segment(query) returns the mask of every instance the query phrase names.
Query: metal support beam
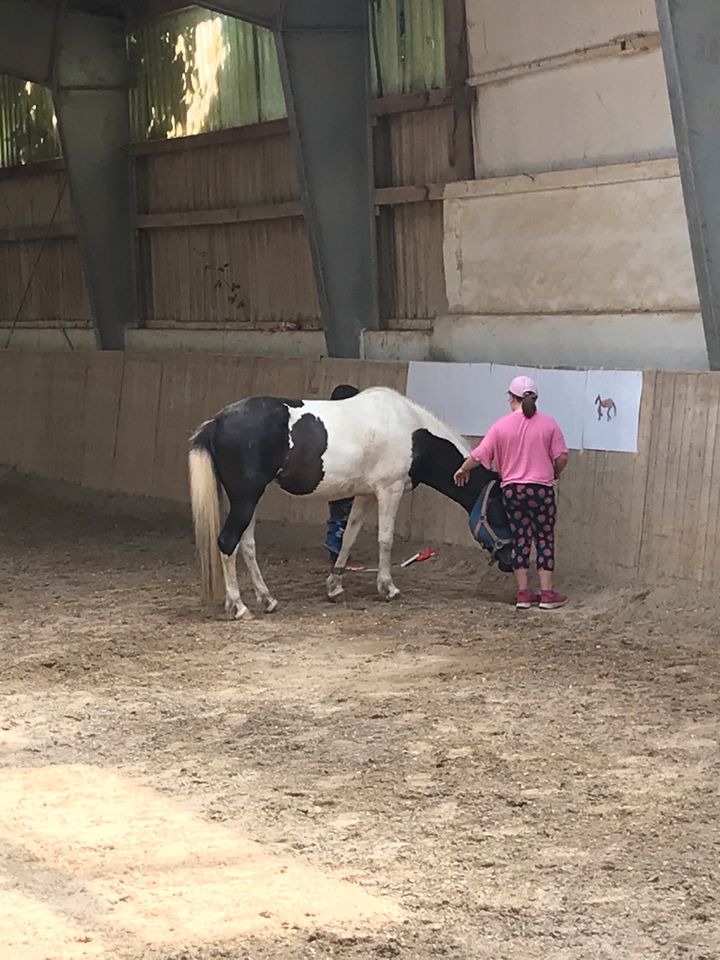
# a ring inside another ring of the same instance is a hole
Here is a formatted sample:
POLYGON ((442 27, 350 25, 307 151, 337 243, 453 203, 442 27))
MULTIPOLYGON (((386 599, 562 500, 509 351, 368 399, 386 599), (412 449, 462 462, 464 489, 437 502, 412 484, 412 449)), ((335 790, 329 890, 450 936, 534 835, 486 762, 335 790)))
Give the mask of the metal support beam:
POLYGON ((370 88, 367 0, 285 0, 280 27, 276 34, 280 64, 291 129, 295 141, 304 210, 309 233, 328 352, 335 357, 360 357, 363 330, 378 328, 377 268, 373 192, 372 142, 368 111, 370 88))
POLYGON ((716 0, 656 0, 673 121, 710 369, 720 371, 720 181, 717 174, 720 169, 720 2, 716 0))
MULTIPOLYGON (((275 29, 279 26, 281 8, 284 0, 200 0, 199 5, 211 10, 271 29, 275 29)), ((145 0, 150 4, 157 4, 159 0, 145 0)))
POLYGON ((53 85, 56 112, 88 283, 98 345, 100 349, 124 350, 126 325, 134 325, 137 314, 135 265, 134 200, 131 171, 128 87, 129 83, 124 24, 114 19, 74 13, 67 14, 60 26, 53 85))
POLYGON ((49 84, 51 77, 57 27, 60 14, 59 8, 29 2, 25 0, 4 0, 0 5, 0 72, 36 83, 49 84))
POLYGON ((124 25, 121 21, 65 9, 64 2, 54 7, 22 0, 4 0, 0 8, 0 70, 52 87, 62 146, 73 201, 98 344, 101 349, 124 349, 126 325, 134 323, 137 313, 134 260, 133 194, 131 176, 127 57, 124 25))
POLYGON ((136 324, 137 312, 135 265, 134 196, 130 155, 130 119, 128 66, 124 24, 109 18, 72 13, 66 15, 60 27, 53 83, 55 109, 78 227, 78 234, 87 277, 98 348, 102 350, 122 350, 125 346, 125 327, 136 324))
POLYGON ((310 238, 316 280, 329 355, 354 358, 360 355, 362 331, 378 327, 377 265, 373 197, 372 141, 368 113, 370 82, 368 39, 368 0, 202 0, 205 7, 274 29, 289 118, 297 155, 303 207, 310 238))

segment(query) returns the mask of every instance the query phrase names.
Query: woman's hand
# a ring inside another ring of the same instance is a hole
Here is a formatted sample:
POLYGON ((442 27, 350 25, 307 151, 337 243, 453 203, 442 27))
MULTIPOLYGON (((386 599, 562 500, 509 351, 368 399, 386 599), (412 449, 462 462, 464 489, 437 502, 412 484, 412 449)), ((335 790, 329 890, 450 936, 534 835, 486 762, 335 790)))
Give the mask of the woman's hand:
POLYGON ((456 486, 461 487, 466 485, 469 479, 471 471, 475 469, 480 464, 471 456, 469 456, 456 471, 453 478, 456 486))
POLYGON ((464 463, 455 473, 453 478, 456 486, 461 487, 466 485, 469 479, 470 472, 466 468, 464 463))

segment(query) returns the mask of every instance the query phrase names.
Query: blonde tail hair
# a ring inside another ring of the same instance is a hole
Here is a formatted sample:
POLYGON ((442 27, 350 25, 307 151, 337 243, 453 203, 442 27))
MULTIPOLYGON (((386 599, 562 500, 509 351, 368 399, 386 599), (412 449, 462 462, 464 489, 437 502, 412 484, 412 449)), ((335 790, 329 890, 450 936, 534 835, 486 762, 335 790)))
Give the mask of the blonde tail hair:
POLYGON ((200 565, 202 594, 205 599, 209 600, 221 597, 224 592, 219 550, 217 542, 220 531, 220 507, 217 481, 210 452, 202 446, 193 446, 189 452, 189 477, 196 546, 200 565))

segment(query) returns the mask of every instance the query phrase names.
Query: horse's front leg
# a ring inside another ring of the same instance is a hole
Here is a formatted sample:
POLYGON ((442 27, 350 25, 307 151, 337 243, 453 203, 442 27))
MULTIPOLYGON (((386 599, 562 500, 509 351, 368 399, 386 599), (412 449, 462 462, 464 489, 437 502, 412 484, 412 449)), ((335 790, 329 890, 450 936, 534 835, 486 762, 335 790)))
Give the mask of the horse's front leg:
POLYGON ((349 554, 362 527, 370 504, 373 498, 368 495, 358 495, 354 499, 347 526, 343 535, 340 552, 335 563, 332 571, 328 577, 326 583, 327 597, 332 600, 340 598, 344 592, 342 578, 349 554))
POLYGON ((404 490, 404 485, 401 481, 377 492, 378 507, 378 533, 379 555, 377 585, 378 593, 387 600, 391 600, 398 596, 400 592, 393 582, 391 572, 391 557, 396 517, 404 490))

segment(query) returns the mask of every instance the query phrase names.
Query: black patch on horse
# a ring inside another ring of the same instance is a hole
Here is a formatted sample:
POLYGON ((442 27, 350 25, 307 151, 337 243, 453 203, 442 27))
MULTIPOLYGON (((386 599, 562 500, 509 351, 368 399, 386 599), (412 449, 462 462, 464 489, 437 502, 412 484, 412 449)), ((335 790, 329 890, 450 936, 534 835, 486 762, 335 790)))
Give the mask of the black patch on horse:
MULTIPOLYGON (((412 433, 412 458, 409 474, 413 488, 421 483, 431 487, 458 503, 470 514, 489 480, 500 480, 497 474, 480 465, 472 471, 466 485, 460 488, 454 484, 454 474, 464 461, 465 457, 455 444, 446 439, 438 437, 423 427, 412 433)), ((488 506, 488 520, 498 529, 507 524, 501 492, 498 485, 493 491, 488 506)), ((508 573, 511 569, 511 547, 507 546, 500 552, 499 561, 500 569, 508 573)))
POLYGON ((290 433, 291 445, 286 455, 285 460, 276 478, 279 485, 288 493, 296 495, 311 494, 325 477, 322 458, 327 448, 327 432, 325 426, 319 418, 312 414, 306 413, 297 420, 290 433))
POLYGON ((266 485, 272 480, 282 465, 288 449, 289 410, 287 405, 276 398, 262 397, 252 397, 227 406, 215 419, 212 440, 212 451, 217 476, 225 489, 231 502, 236 499, 259 498, 266 485))
POLYGON ((460 504, 468 513, 472 510, 484 481, 493 476, 481 466, 471 474, 469 483, 464 487, 456 487, 453 477, 455 472, 463 463, 464 457, 461 451, 450 441, 435 435, 425 428, 413 431, 412 438, 412 457, 409 475, 413 488, 422 483, 429 486, 460 504))

